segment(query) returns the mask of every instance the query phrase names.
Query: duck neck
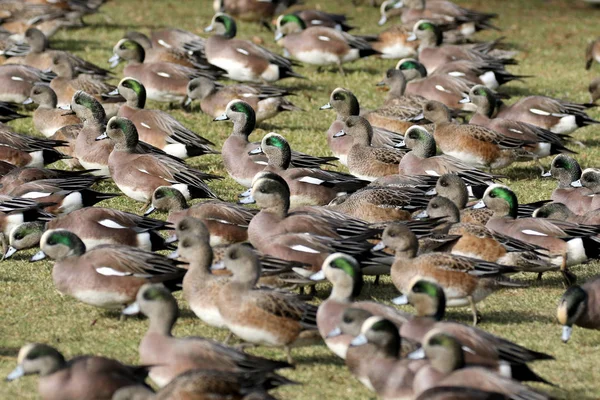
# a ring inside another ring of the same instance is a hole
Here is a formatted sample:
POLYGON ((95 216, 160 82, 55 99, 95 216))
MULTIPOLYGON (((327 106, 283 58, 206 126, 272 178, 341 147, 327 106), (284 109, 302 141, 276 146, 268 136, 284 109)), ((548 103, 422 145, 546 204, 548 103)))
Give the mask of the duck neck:
POLYGON ((430 361, 432 366, 438 371, 446 375, 451 373, 465 366, 464 355, 460 344, 456 343, 450 348, 444 350, 448 352, 445 356, 435 357, 430 361))
POLYGON ((330 294, 329 299, 332 300, 344 303, 349 303, 354 300, 353 296, 354 288, 353 282, 349 279, 348 280, 344 280, 336 282, 333 286, 330 294))
POLYGON ((291 153, 288 147, 287 151, 284 149, 278 149, 274 151, 270 151, 267 153, 269 166, 277 170, 286 170, 290 167, 291 161, 291 153))
POLYGON ((207 277, 211 275, 210 268, 213 262, 213 252, 209 242, 205 241, 198 244, 194 250, 193 254, 189 258, 189 269, 186 275, 190 275, 198 277, 207 277))
POLYGON ((155 333, 167 336, 171 336, 171 332, 174 325, 177 319, 178 315, 178 311, 175 306, 175 309, 171 309, 167 312, 163 312, 159 315, 154 317, 155 318, 150 318, 149 333, 155 333))
POLYGON ((57 355, 52 357, 46 357, 40 367, 39 374, 41 376, 47 376, 52 374, 63 368, 65 366, 66 362, 62 355, 57 355))
POLYGON ((432 157, 436 155, 436 145, 434 140, 430 135, 427 139, 421 140, 413 147, 412 152, 414 155, 420 158, 428 158, 432 157))
POLYGON ((398 77, 393 80, 390 85, 390 89, 388 93, 388 99, 400 98, 404 96, 407 84, 406 79, 401 72, 402 77, 398 77))
POLYGON ((246 117, 234 122, 233 130, 231 134, 237 136, 245 138, 248 142, 248 138, 253 131, 255 127, 256 123, 255 117, 250 116, 246 116, 246 117))
POLYGON ((345 122, 348 117, 353 116, 358 116, 360 113, 360 106, 358 101, 356 97, 352 95, 344 105, 340 107, 337 111, 337 120, 345 122))

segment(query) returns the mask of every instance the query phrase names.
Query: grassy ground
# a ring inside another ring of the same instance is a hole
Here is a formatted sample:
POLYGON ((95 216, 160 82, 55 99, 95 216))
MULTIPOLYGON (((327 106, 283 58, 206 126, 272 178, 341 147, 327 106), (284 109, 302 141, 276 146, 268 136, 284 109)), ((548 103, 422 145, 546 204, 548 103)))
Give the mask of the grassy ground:
MULTIPOLYGON (((60 295, 54 290, 51 277, 52 262, 28 263, 30 252, 16 255, 14 260, 0 264, 3 306, 0 310, 0 376, 5 376, 15 365, 18 348, 25 342, 38 341, 58 347, 68 357, 83 354, 102 354, 130 363, 138 362, 137 346, 148 325, 144 319, 130 319, 120 322, 117 314, 92 308, 60 295)), ((579 1, 535 0, 526 1, 478 0, 459 2, 465 6, 501 14, 498 23, 509 42, 521 51, 520 65, 510 69, 515 73, 537 76, 524 83, 512 83, 502 90, 516 97, 532 94, 543 94, 582 102, 587 101, 586 85, 600 68, 597 64, 589 74, 584 69, 583 53, 587 42, 598 34, 596 25, 583 22, 596 20, 600 10, 589 8, 579 1)), ((532 287, 526 290, 505 291, 489 298, 481 307, 484 317, 481 327, 536 350, 554 354, 557 360, 534 365, 535 371, 559 386, 550 392, 562 398, 600 398, 600 371, 597 366, 600 355, 600 332, 576 329, 570 343, 564 346, 560 340, 560 328, 554 319, 557 302, 564 289, 558 277, 549 275, 540 283, 532 282, 532 287)), ((328 153, 324 133, 335 116, 330 112, 318 111, 318 107, 326 103, 331 90, 340 85, 354 91, 364 106, 375 107, 383 101, 384 95, 373 86, 395 62, 372 59, 349 64, 345 78, 333 72, 319 73, 312 67, 298 69, 310 80, 282 82, 299 90, 293 101, 307 112, 283 114, 260 127, 254 137, 257 141, 265 132, 276 131, 287 137, 294 148, 313 154, 328 153)), ((112 55, 111 48, 127 29, 147 30, 167 26, 175 26, 199 33, 209 23, 212 11, 207 0, 194 2, 135 0, 112 1, 103 8, 104 14, 88 18, 89 26, 79 30, 59 32, 52 40, 53 47, 70 50, 101 65, 112 55)), ((295 350, 298 367, 287 375, 305 385, 281 389, 277 394, 281 399, 362 399, 375 397, 350 375, 343 364, 324 346, 295 350)), ((548 198, 555 184, 538 178, 539 171, 534 165, 521 165, 503 171, 523 203, 548 198)), ((378 11, 366 6, 353 8, 347 0, 307 1, 308 5, 317 6, 319 2, 324 10, 348 14, 360 33, 377 33, 378 11)), ((172 111, 176 117, 200 134, 220 145, 228 135, 231 126, 212 122, 203 114, 172 111)), ((207 328, 182 303, 183 313, 174 333, 178 335, 197 335, 223 339, 225 332, 207 328)), ((598 165, 598 128, 590 127, 577 132, 576 137, 588 145, 577 157, 584 167, 598 165)), ((0 383, 0 398, 36 399, 36 378, 28 377, 12 383, 0 383)), ((395 288, 386 280, 379 288, 366 284, 364 298, 386 301, 395 296, 395 288)), ((223 198, 234 200, 242 188, 229 178, 210 186, 223 198)), ((254 25, 240 24, 238 31, 241 37, 259 36, 272 48, 272 34, 254 25)), ((226 175, 217 156, 210 156, 191 161, 200 168, 226 175)), ((122 196, 101 205, 137 212, 139 205, 122 196)), ((573 269, 582 281, 600 272, 600 264, 594 263, 573 269)), ((468 309, 449 312, 449 318, 470 323, 468 309)), ((269 357, 284 358, 280 350, 260 349, 255 353, 269 357)), ((34 132, 29 119, 12 124, 20 131, 34 132)), ((319 291, 324 298, 329 292, 324 284, 319 291)), ((112 184, 104 184, 103 190, 116 191, 112 184)), ((165 108, 163 104, 149 104, 150 107, 165 108)), ((592 110, 591 115, 598 118, 600 113, 592 110)))

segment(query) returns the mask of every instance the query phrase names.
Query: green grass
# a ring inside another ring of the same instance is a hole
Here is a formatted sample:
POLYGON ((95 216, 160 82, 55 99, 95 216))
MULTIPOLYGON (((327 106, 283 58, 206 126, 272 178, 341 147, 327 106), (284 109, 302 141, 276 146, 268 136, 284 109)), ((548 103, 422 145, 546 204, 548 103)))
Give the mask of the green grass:
MULTIPOLYGON (((100 354, 131 363, 138 362, 137 346, 147 327, 147 320, 134 318, 120 321, 117 314, 93 308, 61 295, 54 289, 51 277, 52 262, 27 263, 32 252, 16 254, 15 259, 0 264, 3 306, 0 312, 0 376, 6 376, 16 363, 16 354, 22 344, 33 341, 44 342, 57 347, 68 357, 83 354, 100 354)), ((587 85, 600 67, 595 65, 592 72, 585 72, 583 54, 587 42, 598 34, 596 25, 589 22, 599 10, 586 7, 581 1, 542 1, 475 0, 459 2, 468 7, 501 14, 497 22, 508 42, 520 50, 520 65, 510 69, 515 73, 536 76, 525 83, 511 83, 501 90, 516 97, 532 94, 541 94, 583 102, 587 101, 587 85)), ((525 290, 508 290, 492 296, 481 305, 483 315, 482 328, 534 349, 553 354, 557 360, 533 365, 535 371, 556 384, 557 388, 545 388, 557 396, 578 399, 600 397, 600 370, 597 365, 600 355, 600 332, 575 329, 571 342, 567 346, 560 342, 560 327, 555 320, 556 305, 564 289, 558 276, 547 275, 541 283, 531 281, 532 287, 525 290)), ((317 73, 313 67, 298 68, 299 72, 308 77, 307 81, 287 80, 281 84, 297 88, 298 94, 292 100, 306 111, 281 115, 260 126, 253 138, 257 141, 265 132, 276 131, 285 136, 294 148, 313 154, 328 154, 324 133, 335 116, 317 108, 327 102, 332 88, 343 86, 353 90, 364 107, 377 107, 386 95, 374 88, 384 71, 395 62, 370 59, 347 65, 348 76, 343 77, 334 72, 317 73)), ((213 14, 208 2, 118 0, 103 6, 103 14, 87 18, 89 26, 83 29, 58 32, 50 41, 55 48, 70 50, 100 65, 105 65, 113 46, 127 29, 136 29, 144 31, 165 26, 177 26, 200 34, 213 14)), ((277 396, 283 399, 360 399, 376 398, 351 376, 343 364, 322 345, 293 351, 298 367, 286 375, 304 385, 277 390, 277 396)), ((539 170, 533 165, 521 164, 503 171, 523 203, 548 198, 556 184, 551 181, 538 179, 539 170)), ((365 6, 353 8, 348 0, 306 1, 307 5, 320 5, 326 10, 350 15, 359 33, 377 33, 378 10, 365 6)), ((221 145, 231 128, 227 123, 212 123, 210 118, 197 112, 190 113, 174 110, 173 115, 198 133, 221 145)), ((183 311, 174 333, 178 335, 199 335, 223 340, 225 332, 205 327, 181 302, 183 311)), ((37 399, 36 377, 27 377, 12 383, 0 383, 0 398, 37 399)), ((576 132, 576 138, 589 144, 577 157, 584 167, 598 165, 597 127, 590 127, 576 132)), ((388 279, 380 287, 366 285, 362 297, 386 302, 397 293, 388 279)), ((253 24, 240 24, 238 30, 240 38, 260 37, 268 47, 274 48, 271 33, 253 24)), ((223 198, 233 200, 244 189, 228 178, 210 186, 223 198)), ((192 164, 209 171, 226 175, 218 156, 209 156, 191 160, 192 164)), ((106 202, 102 205, 138 213, 139 205, 123 196, 106 202)), ((582 281, 600 272, 600 263, 592 263, 572 269, 582 281)), ((451 310, 448 317, 467 323, 471 320, 469 310, 451 310)), ((283 352, 277 349, 257 349, 255 354, 283 359, 283 352)), ((33 133, 30 119, 12 123, 18 131, 33 133)), ((328 285, 320 285, 320 297, 328 295, 328 285)), ((117 191, 113 184, 102 184, 102 190, 117 191)), ((166 105, 151 103, 149 107, 166 109, 166 105)), ((591 115, 599 119, 600 112, 592 110, 591 115)), ((497 32, 480 36, 491 39, 497 32)))

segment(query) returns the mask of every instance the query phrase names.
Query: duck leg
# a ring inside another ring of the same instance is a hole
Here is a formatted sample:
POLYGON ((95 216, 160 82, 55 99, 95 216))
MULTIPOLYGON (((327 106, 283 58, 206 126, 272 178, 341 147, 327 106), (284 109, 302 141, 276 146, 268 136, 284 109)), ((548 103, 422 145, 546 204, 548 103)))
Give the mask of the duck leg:
POLYGON ((346 74, 344 68, 343 68, 341 60, 338 60, 337 64, 338 66, 339 73, 343 76, 347 75, 346 74))
POLYGON ((223 345, 227 345, 229 341, 230 341, 233 336, 233 333, 230 331, 222 343, 223 345))
POLYGON ((478 312, 476 307, 475 302, 472 296, 468 296, 467 298, 469 302, 470 307, 472 312, 473 318, 473 326, 476 326, 477 324, 481 318, 480 314, 478 312))
POLYGON ((287 360, 288 363, 293 365, 294 363, 293 359, 291 355, 291 348, 289 345, 285 345, 287 346, 284 346, 286 354, 287 360))
POLYGON ((151 204, 151 199, 149 199, 140 207, 139 212, 143 213, 144 212, 146 211, 151 204))
POLYGON ((567 265, 567 255, 563 253, 563 260, 561 264, 560 270, 563 277, 563 282, 565 287, 568 288, 575 284, 577 279, 576 275, 569 271, 567 265))

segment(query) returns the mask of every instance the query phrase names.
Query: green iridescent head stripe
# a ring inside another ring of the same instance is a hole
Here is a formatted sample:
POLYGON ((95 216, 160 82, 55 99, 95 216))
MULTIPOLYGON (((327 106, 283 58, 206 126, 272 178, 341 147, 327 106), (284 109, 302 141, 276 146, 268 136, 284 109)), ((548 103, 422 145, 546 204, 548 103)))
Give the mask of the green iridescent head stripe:
POLYGON ((143 47, 139 44, 139 43, 133 40, 129 39, 124 39, 126 40, 123 40, 119 47, 123 50, 136 50, 143 47))
POLYGON ((15 240, 21 240, 31 234, 37 232, 42 232, 43 228, 40 224, 36 223, 24 223, 17 227, 12 235, 15 240))
POLYGON ((240 100, 235 102, 230 106, 232 111, 245 114, 247 120, 247 124, 253 128, 256 124, 256 117, 255 110, 249 104, 245 102, 240 100))
POLYGON ((508 203, 509 207, 509 215, 514 218, 517 218, 518 210, 518 200, 516 195, 513 191, 506 187, 500 186, 493 188, 489 193, 490 198, 499 198, 504 200, 508 203))
POLYGON ((411 289, 412 292, 418 294, 423 294, 427 296, 432 299, 436 299, 437 303, 437 308, 434 315, 429 316, 439 321, 443 319, 445 313, 446 305, 446 301, 445 294, 442 287, 435 282, 427 280, 420 280, 415 283, 411 289))
POLYGON ((446 333, 440 332, 441 333, 437 333, 429 338, 428 345, 432 346, 451 347, 455 345, 456 341, 456 339, 452 336, 446 333))
POLYGON ((423 65, 417 61, 415 60, 407 60, 398 65, 397 69, 404 71, 409 70, 418 70, 422 77, 428 76, 427 75, 427 71, 423 65))
POLYGON ((122 83, 123 86, 132 90, 135 92, 138 98, 138 108, 144 108, 146 101, 147 96, 145 88, 142 83, 137 80, 133 78, 126 78, 122 83))
POLYGON ((306 29, 306 25, 302 19, 298 16, 294 14, 286 14, 281 18, 279 23, 280 27, 282 27, 287 24, 290 23, 295 23, 299 25, 301 29, 306 29))
POLYGON ((352 296, 355 298, 359 296, 362 289, 363 283, 363 276, 362 271, 358 263, 354 261, 354 262, 344 257, 340 256, 331 261, 331 266, 334 268, 340 269, 353 279, 353 289, 352 296))
POLYGON ((287 141, 282 136, 278 135, 270 135, 266 140, 266 145, 276 147, 283 150, 288 149, 289 149, 289 145, 287 141))
POLYGON ((419 141, 432 138, 431 134, 424 128, 414 125, 416 126, 414 126, 410 128, 410 132, 408 132, 409 137, 413 139, 419 140, 419 141))
POLYGON ((381 319, 375 323, 371 326, 371 330, 376 331, 397 331, 397 328, 393 323, 386 319, 381 319))
POLYGON ((436 46, 440 46, 442 43, 443 39, 443 35, 438 26, 428 21, 424 21, 418 25, 417 29, 422 31, 427 30, 431 31, 435 34, 436 42, 436 46))
POLYGON ((164 287, 160 286, 150 286, 144 290, 143 294, 143 298, 150 301, 161 300, 171 300, 172 296, 169 291, 167 291, 164 287))
POLYGON ((165 197, 174 197, 178 195, 182 195, 180 191, 172 187, 168 186, 164 186, 156 189, 154 196, 157 200, 158 199, 165 197))
POLYGON ((217 15, 215 19, 215 23, 220 23, 224 26, 225 30, 224 36, 228 38, 232 38, 236 36, 237 32, 237 28, 235 20, 230 16, 226 14, 222 13, 217 15))
POLYGON ((73 237, 73 233, 63 230, 59 230, 54 232, 50 234, 46 241, 47 244, 51 246, 61 244, 66 246, 70 248, 74 246, 73 237))
POLYGON ((97 100, 91 95, 83 91, 79 90, 74 95, 74 99, 76 104, 80 105, 92 111, 93 115, 98 115, 100 113, 105 117, 105 113, 104 109, 99 101, 97 100))

